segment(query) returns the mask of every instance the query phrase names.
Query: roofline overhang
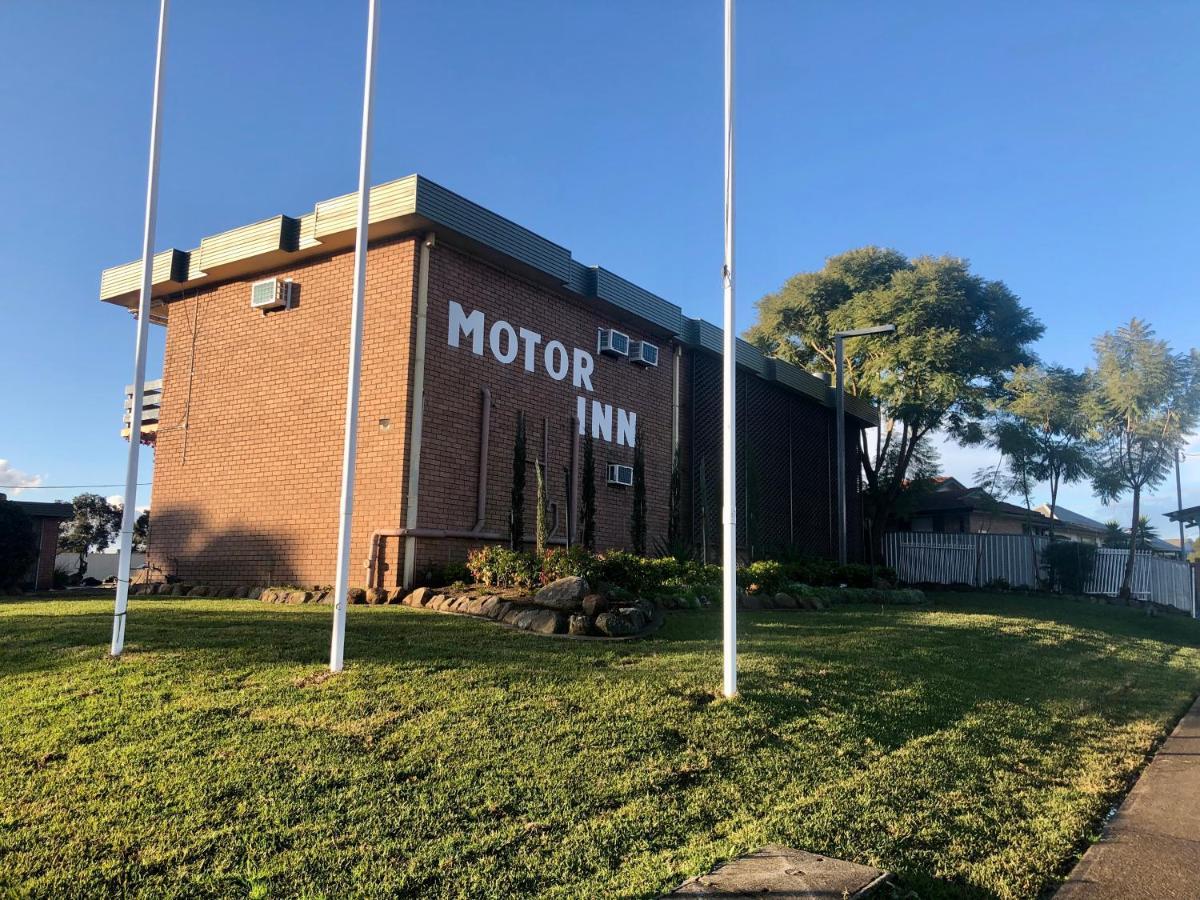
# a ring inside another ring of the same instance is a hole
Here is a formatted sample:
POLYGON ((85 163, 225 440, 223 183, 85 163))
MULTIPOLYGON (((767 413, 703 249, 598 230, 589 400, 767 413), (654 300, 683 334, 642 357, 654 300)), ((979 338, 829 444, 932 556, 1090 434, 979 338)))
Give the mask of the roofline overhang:
MULTIPOLYGON (((432 230, 476 254, 505 266, 532 280, 580 296, 602 310, 635 317, 653 331, 691 347, 721 354, 723 330, 707 321, 685 317, 680 307, 601 267, 583 265, 574 260, 569 250, 415 173, 371 188, 369 200, 369 241, 432 230)), ((357 218, 357 192, 318 202, 311 212, 299 217, 279 215, 207 237, 193 250, 168 249, 154 254, 152 270, 151 322, 163 324, 162 306, 185 291, 284 268, 301 261, 353 248, 357 218)), ((767 355, 739 338, 736 351, 738 367, 832 408, 836 405, 833 390, 825 379, 767 355)), ((103 270, 100 283, 100 300, 136 311, 141 280, 140 259, 103 270)), ((847 394, 845 405, 847 415, 861 427, 878 427, 879 410, 866 400, 847 394)))

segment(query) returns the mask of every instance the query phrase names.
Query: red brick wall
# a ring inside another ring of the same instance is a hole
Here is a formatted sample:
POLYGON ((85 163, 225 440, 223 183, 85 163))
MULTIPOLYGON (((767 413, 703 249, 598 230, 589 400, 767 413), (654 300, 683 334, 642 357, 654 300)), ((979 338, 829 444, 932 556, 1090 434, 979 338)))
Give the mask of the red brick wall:
MULTIPOLYGON (((534 459, 543 455, 543 426, 548 428, 547 496, 560 507, 560 537, 566 525, 564 467, 568 464, 571 444, 570 424, 578 396, 586 396, 590 418, 591 400, 613 405, 613 441, 595 440, 598 548, 629 547, 633 490, 606 484, 607 463, 633 464, 633 449, 616 441, 616 408, 636 412, 645 448, 649 545, 665 533, 671 460, 671 349, 666 338, 648 332, 580 298, 528 282, 441 243, 431 253, 425 383, 425 406, 418 516, 420 527, 471 529, 475 522, 480 444, 481 388, 489 387, 492 398, 486 531, 507 535, 512 481, 512 457, 518 411, 525 412, 528 462, 525 495, 525 531, 533 535, 535 506, 534 459), (660 346, 660 366, 645 368, 595 353, 598 327, 617 327, 635 340, 646 339, 660 346), (569 353, 578 346, 593 357, 592 391, 573 386, 571 373, 558 382, 545 371, 542 353, 549 340, 561 341, 569 353), (488 333, 497 319, 537 332, 542 337, 533 354, 534 372, 525 371, 525 346, 521 343, 515 361, 501 364, 489 349, 488 333), (485 320, 483 355, 475 356, 466 338, 455 348, 448 345, 449 303, 454 299, 468 312, 482 310, 485 320)), ((419 539, 416 544, 418 565, 461 559, 478 540, 419 539)))
MULTIPOLYGON (((346 251, 267 274, 293 278, 300 289, 297 307, 265 314, 249 308, 250 282, 265 275, 200 290, 169 304, 161 423, 156 442, 151 559, 168 573, 213 584, 268 583, 330 584, 334 579, 343 439, 353 252, 346 251)), ((416 239, 406 238, 371 247, 367 267, 355 514, 352 532, 351 584, 365 584, 369 533, 376 528, 397 527, 401 521, 415 281, 416 239)))
POLYGON ((39 553, 35 577, 35 590, 50 590, 53 586, 53 573, 56 559, 60 520, 37 517, 34 521, 34 529, 39 541, 39 553))
MULTIPOLYGON (((300 288, 297 307, 264 315, 248 306, 252 278, 196 290, 168 304, 163 403, 156 448, 151 562, 170 574, 207 584, 331 584, 335 575, 353 253, 349 249, 266 274, 292 278, 300 288)), ((666 533, 671 460, 673 346, 668 335, 645 331, 620 311, 529 280, 440 241, 430 252, 424 412, 417 528, 468 531, 476 524, 481 388, 490 388, 492 400, 485 533, 507 536, 516 414, 523 410, 527 424, 525 532, 533 536, 536 458, 546 455, 548 499, 559 506, 558 538, 565 532, 566 507, 563 468, 569 461, 577 396, 613 406, 613 441, 595 440, 598 548, 629 547, 633 490, 606 484, 607 463, 633 464, 633 448, 617 443, 617 408, 636 413, 645 450, 649 546, 666 533), (614 327, 660 346, 659 366, 646 369, 596 353, 597 327, 614 327), (544 349, 550 340, 587 351, 594 363, 591 392, 545 372, 544 349), (498 319, 539 333, 532 371, 525 371, 525 346, 508 365, 494 358, 487 333, 498 319), (485 315, 483 355, 476 356, 465 338, 456 349, 448 345, 450 301, 485 315)), ((368 263, 350 584, 366 585, 371 532, 405 525, 419 240, 410 236, 372 246, 368 263)), ((830 552, 831 410, 740 374, 740 410, 754 447, 762 511, 759 542, 774 545, 790 536, 807 552, 830 552), (796 450, 780 463, 790 421, 796 450), (796 485, 788 505, 788 468, 796 485)), ((712 382, 718 365, 701 352, 682 353, 680 426, 685 532, 698 526, 690 473, 703 452, 709 461, 709 542, 718 547, 720 514, 719 387, 712 382)), ((461 559, 484 538, 423 538, 415 542, 417 570, 461 559)), ((403 579, 402 540, 387 538, 378 584, 394 587, 403 579)), ((856 528, 858 500, 851 489, 851 521, 856 528)))

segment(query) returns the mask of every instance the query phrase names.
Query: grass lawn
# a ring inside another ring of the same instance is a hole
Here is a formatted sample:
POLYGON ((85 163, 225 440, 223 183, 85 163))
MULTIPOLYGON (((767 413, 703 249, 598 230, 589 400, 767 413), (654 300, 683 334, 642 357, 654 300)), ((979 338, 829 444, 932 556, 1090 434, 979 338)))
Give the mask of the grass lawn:
POLYGON ((742 851, 777 841, 891 869, 920 897, 1034 897, 1056 883, 1157 740, 1200 690, 1200 626, 1189 620, 1072 601, 940 594, 936 609, 844 607, 831 612, 740 614, 741 700, 713 702, 720 678, 720 612, 675 613, 654 639, 616 645, 579 644, 516 633, 483 621, 394 607, 351 609, 344 675, 326 678, 330 608, 271 606, 254 602, 133 598, 124 659, 106 660, 112 608, 107 600, 0 600, 0 896, 441 896, 650 897, 742 851))

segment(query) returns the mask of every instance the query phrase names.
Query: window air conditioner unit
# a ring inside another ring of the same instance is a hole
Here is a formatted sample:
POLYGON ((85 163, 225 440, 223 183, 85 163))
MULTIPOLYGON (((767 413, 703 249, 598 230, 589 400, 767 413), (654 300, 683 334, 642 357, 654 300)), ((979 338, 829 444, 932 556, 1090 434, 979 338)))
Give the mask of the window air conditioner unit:
POLYGON ((628 335, 615 330, 607 329, 598 329, 598 353, 615 357, 628 356, 630 343, 628 335))
POLYGON ((633 470, 632 466, 616 464, 609 464, 607 467, 607 483, 611 485, 626 486, 631 486, 633 483, 633 470))
POLYGON ((656 345, 643 341, 633 341, 630 346, 630 359, 632 363, 646 367, 657 366, 659 353, 659 349, 656 345))
POLYGON ((254 282, 251 287, 251 308, 265 311, 290 307, 292 298, 293 283, 290 279, 286 280, 272 278, 254 282))

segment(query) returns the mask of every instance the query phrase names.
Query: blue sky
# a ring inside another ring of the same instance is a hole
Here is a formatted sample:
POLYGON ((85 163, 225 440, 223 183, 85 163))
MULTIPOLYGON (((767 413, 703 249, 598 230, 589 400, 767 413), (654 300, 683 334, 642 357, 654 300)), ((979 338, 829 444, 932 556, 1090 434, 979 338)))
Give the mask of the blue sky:
MULTIPOLYGON (((910 4, 741 1, 738 25, 739 328, 751 324, 754 301, 796 271, 819 267, 825 256, 868 243, 969 257, 978 273, 1007 282, 1048 326, 1038 350, 1047 359, 1081 367, 1090 360, 1090 339, 1135 314, 1149 320, 1180 349, 1200 345, 1198 236, 1200 134, 1194 94, 1200 79, 1200 11, 1194 3, 910 4)), ((581 3, 416 3, 382 0, 374 181, 420 172, 683 306, 690 313, 719 321, 721 236, 721 9, 718 0, 581 3)), ((126 313, 96 301, 99 269, 138 257, 140 242, 156 9, 153 1, 73 2, 0 4, 0 120, 7 124, 0 141, 0 461, 0 484, 25 476, 47 485, 116 484, 124 479, 124 444, 117 434, 122 386, 130 380, 134 323, 126 313)), ((354 189, 366 3, 176 1, 172 12, 157 247, 194 247, 201 236, 281 212, 300 215, 317 200, 354 189)), ((967 480, 987 459, 951 447, 945 468, 967 480)), ((1080 512, 1107 516, 1084 488, 1062 499, 1080 512)), ((1200 456, 1185 466, 1192 504, 1200 500, 1200 456)), ((70 497, 73 489, 26 491, 26 498, 70 497)), ((152 345, 150 375, 159 371, 160 332, 152 345)), ((1152 511, 1174 506, 1165 486, 1152 511)))

